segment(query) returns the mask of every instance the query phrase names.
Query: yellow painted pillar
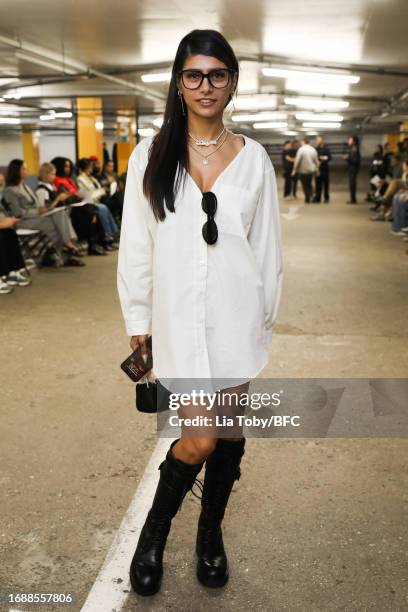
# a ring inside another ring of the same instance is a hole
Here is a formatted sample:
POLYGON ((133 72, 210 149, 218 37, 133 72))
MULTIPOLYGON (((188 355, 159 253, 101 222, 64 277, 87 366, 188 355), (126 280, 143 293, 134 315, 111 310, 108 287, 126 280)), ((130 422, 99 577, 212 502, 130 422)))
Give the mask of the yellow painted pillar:
POLYGON ((39 133, 37 130, 31 129, 28 127, 23 129, 22 136, 23 158, 27 165, 29 174, 32 175, 38 175, 40 163, 39 146, 39 133))
POLYGON ((386 134, 386 142, 387 142, 389 146, 391 151, 395 152, 397 149, 397 144, 400 139, 400 134, 396 133, 390 133, 386 134))
POLYGON ((96 156, 103 164, 103 119, 102 102, 101 98, 76 98, 76 113, 77 111, 76 123, 77 151, 78 159, 85 157, 96 156))
POLYGON ((116 119, 116 131, 117 153, 118 174, 124 173, 127 169, 128 161, 131 153, 136 144, 136 111, 132 109, 133 110, 119 110, 116 119))

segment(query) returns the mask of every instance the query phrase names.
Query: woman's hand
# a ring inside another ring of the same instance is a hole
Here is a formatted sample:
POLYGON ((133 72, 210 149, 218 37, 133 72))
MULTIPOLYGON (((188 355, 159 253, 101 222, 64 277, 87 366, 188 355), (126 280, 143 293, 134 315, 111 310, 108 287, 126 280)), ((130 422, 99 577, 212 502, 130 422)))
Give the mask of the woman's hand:
POLYGON ((2 221, 0 221, 0 228, 3 229, 13 228, 20 220, 19 218, 13 217, 7 217, 2 221))
POLYGON ((147 340, 149 336, 148 334, 144 335, 140 335, 132 336, 130 340, 130 346, 134 352, 136 350, 139 345, 141 349, 142 358, 145 354, 147 359, 148 353, 147 340))

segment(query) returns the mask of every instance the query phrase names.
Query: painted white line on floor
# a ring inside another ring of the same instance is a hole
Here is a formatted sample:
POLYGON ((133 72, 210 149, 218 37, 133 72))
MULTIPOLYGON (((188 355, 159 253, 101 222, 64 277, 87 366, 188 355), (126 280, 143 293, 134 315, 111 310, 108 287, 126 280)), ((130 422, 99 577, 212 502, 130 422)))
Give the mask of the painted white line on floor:
POLYGON ((128 596, 128 592, 131 588, 129 578, 129 567, 134 553, 141 529, 151 505, 159 477, 158 466, 164 458, 173 439, 160 437, 147 465, 142 478, 105 559, 104 563, 80 612, 100 612, 103 608, 104 612, 120 612, 128 596))
POLYGON ((281 213, 281 217, 282 216, 289 221, 291 221, 301 216, 301 215, 296 212, 301 208, 299 205, 290 205, 288 206, 289 212, 287 213, 281 213))

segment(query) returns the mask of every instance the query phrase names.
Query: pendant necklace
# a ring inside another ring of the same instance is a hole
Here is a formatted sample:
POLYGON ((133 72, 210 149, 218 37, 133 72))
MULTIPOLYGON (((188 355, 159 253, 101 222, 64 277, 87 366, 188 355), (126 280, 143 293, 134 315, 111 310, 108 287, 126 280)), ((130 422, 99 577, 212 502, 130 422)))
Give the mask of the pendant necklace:
POLYGON ((209 154, 208 155, 204 155, 199 151, 192 145, 190 145, 203 159, 203 165, 206 166, 209 164, 208 158, 211 156, 221 148, 226 141, 228 136, 228 130, 226 130, 225 136, 220 145, 213 151, 209 154))
POLYGON ((188 132, 190 138, 194 141, 197 146, 205 146, 216 145, 226 129, 224 125, 222 130, 218 136, 214 139, 195 138, 191 133, 192 132, 188 132))

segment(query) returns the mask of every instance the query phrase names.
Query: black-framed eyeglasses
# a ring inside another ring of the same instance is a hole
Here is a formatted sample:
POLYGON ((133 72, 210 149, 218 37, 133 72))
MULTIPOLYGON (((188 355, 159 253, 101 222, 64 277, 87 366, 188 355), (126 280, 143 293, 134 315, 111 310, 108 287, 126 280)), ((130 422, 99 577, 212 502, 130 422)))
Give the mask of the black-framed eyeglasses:
POLYGON ((220 89, 227 87, 230 82, 232 75, 235 71, 229 68, 221 68, 212 70, 207 73, 203 73, 201 70, 191 69, 182 70, 177 74, 181 75, 182 83, 186 89, 198 89, 201 85, 204 78, 207 78, 211 86, 215 88, 220 89))
POLYGON ((212 191, 202 193, 202 207, 203 211, 207 214, 207 220, 204 224, 202 230, 202 234, 204 239, 206 243, 212 245, 217 241, 218 235, 218 229, 216 224, 214 218, 217 208, 217 200, 216 196, 212 191))

